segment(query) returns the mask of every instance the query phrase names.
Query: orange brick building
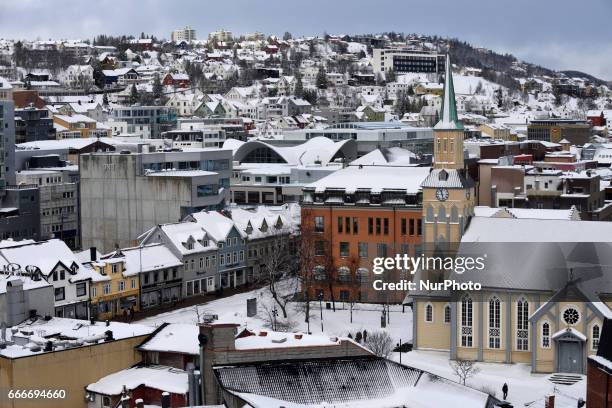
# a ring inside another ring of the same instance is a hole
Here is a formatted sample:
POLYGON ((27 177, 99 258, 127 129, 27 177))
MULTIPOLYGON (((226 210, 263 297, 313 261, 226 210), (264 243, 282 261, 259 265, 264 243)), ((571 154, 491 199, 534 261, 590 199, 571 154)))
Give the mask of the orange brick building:
POLYGON ((372 272, 373 259, 377 257, 393 257, 397 254, 419 255, 422 249, 422 209, 420 185, 429 172, 429 168, 415 167, 372 166, 348 166, 304 188, 302 207, 302 230, 311 232, 302 234, 303 244, 313 246, 312 259, 305 261, 308 269, 301 274, 312 272, 311 279, 304 279, 309 289, 310 299, 317 299, 322 295, 324 300, 333 300, 378 303, 402 303, 406 291, 375 290, 373 284, 376 279, 394 283, 411 277, 407 271, 393 269, 378 276, 372 272))

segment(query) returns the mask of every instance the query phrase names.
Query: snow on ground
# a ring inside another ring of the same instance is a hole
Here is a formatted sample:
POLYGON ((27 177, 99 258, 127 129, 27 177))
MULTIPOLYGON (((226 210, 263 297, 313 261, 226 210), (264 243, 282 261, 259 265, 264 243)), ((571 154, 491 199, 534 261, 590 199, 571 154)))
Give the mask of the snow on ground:
MULTIPOLYGON (((216 300, 200 305, 197 313, 194 306, 180 309, 144 319, 138 322, 145 325, 158 326, 164 322, 194 324, 203 313, 217 314, 220 322, 235 322, 254 330, 268 329, 265 309, 270 310, 273 302, 267 289, 263 288, 216 300), (246 300, 254 297, 258 299, 258 315, 254 317, 246 317, 246 300)), ((477 389, 496 393, 496 397, 501 398, 501 389, 504 382, 509 384, 509 400, 516 408, 537 400, 552 392, 555 385, 548 381, 550 375, 542 374, 531 374, 529 365, 515 364, 477 363, 480 371, 476 376, 468 380, 468 385, 477 389)), ((336 312, 327 309, 323 301, 323 333, 330 336, 346 336, 349 332, 353 334, 364 329, 371 333, 380 329, 382 305, 364 304, 355 304, 353 308, 353 323, 350 322, 350 309, 348 303, 336 302, 336 312)), ((449 364, 449 352, 425 351, 418 350, 402 354, 402 364, 421 369, 454 381, 458 380, 449 364)), ((390 323, 386 329, 396 342, 410 342, 412 338, 412 316, 410 308, 406 307, 404 314, 401 306, 391 305, 390 323)), ((302 305, 296 301, 288 304, 289 320, 294 322, 289 331, 307 331, 302 305)), ((586 398, 586 380, 571 386, 556 385, 557 390, 573 396, 586 398)), ((312 302, 310 331, 314 334, 321 333, 320 307, 318 302, 312 302)), ((393 353, 392 359, 399 362, 399 353, 393 353)))
MULTIPOLYGON (((546 395, 552 393, 555 388, 566 394, 586 399, 586 379, 571 386, 556 385, 547 380, 551 374, 531 374, 529 365, 519 364, 477 363, 477 367, 481 370, 472 378, 467 380, 467 385, 488 392, 495 392, 497 398, 501 399, 502 395, 501 389, 505 381, 509 386, 508 400, 516 407, 521 407, 525 404, 540 399, 546 395)), ((402 364, 421 369, 451 380, 458 381, 449 364, 448 352, 434 351, 424 351, 418 350, 402 354, 402 364)), ((399 362, 399 353, 393 353, 392 359, 399 362)))
MULTIPOLYGON (((259 289, 215 300, 198 306, 198 312, 194 306, 188 307, 146 318, 137 323, 159 327, 163 322, 195 324, 198 320, 197 316, 204 314, 217 314, 219 322, 234 322, 253 330, 268 329, 265 309, 271 310, 274 303, 267 289, 259 289), (258 306, 258 314, 254 317, 247 317, 246 300, 253 297, 257 298, 258 306)), ((350 307, 348 303, 336 302, 336 312, 326 309, 326 302, 323 302, 323 333, 332 336, 346 336, 350 333, 354 336, 356 332, 366 330, 370 333, 381 329, 381 314, 383 309, 383 305, 361 304, 353 304, 353 323, 350 322, 350 307)), ((398 305, 391 305, 387 330, 397 344, 400 339, 404 342, 410 342, 412 338, 412 315, 408 306, 402 314, 402 307, 398 305)), ((288 318, 291 322, 291 331, 298 331, 307 332, 308 325, 304 322, 303 304, 291 301, 288 305, 288 318)), ((321 310, 318 302, 311 302, 311 314, 310 331, 314 334, 321 334, 321 310)), ((283 320, 282 313, 278 307, 279 321, 283 320)))

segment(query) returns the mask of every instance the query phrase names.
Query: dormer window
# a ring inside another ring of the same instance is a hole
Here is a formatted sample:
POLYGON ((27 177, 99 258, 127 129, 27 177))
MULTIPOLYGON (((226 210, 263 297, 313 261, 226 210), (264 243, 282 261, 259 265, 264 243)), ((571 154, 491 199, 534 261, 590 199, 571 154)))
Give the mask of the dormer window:
POLYGON ((253 228, 251 222, 249 221, 246 227, 245 231, 247 234, 251 234, 253 230, 253 228))
POLYGON ((266 220, 264 219, 261 225, 260 230, 260 231, 265 232, 268 230, 268 226, 266 220))
POLYGON ((449 174, 448 173, 446 170, 442 169, 439 173, 439 181, 447 181, 448 179, 449 174))
POLYGON ((283 227, 283 223, 281 217, 280 219, 280 215, 277 219, 277 221, 274 228, 279 229, 283 227))

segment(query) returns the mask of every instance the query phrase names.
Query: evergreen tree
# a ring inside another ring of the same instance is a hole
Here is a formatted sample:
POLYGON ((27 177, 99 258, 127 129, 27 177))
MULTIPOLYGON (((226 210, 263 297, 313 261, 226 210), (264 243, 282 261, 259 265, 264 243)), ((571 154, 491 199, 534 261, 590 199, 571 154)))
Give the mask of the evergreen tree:
POLYGON ((327 89, 328 87, 328 82, 325 69, 321 66, 320 66, 316 79, 316 84, 317 88, 322 89, 327 89))
POLYGON ((315 90, 309 89, 305 89, 303 93, 303 99, 304 99, 314 106, 317 102, 317 93, 315 90))
POLYGON ((103 104, 104 106, 108 106, 109 102, 107 93, 105 92, 107 91, 104 91, 103 96, 103 104))
POLYGON ((304 94, 304 90, 301 75, 298 70, 296 77, 296 83, 295 87, 294 94, 297 98, 302 98, 304 94))
POLYGON ((134 104, 138 102, 139 98, 139 94, 135 84, 132 84, 132 86, 130 92, 130 96, 129 100, 130 104, 134 104))
POLYGON ((163 86, 160 79, 159 74, 156 74, 154 78, 153 85, 152 89, 154 98, 157 99, 161 99, 163 92, 163 86))
POLYGON ((396 75, 394 69, 391 69, 387 71, 385 77, 387 83, 394 82, 396 81, 396 75))

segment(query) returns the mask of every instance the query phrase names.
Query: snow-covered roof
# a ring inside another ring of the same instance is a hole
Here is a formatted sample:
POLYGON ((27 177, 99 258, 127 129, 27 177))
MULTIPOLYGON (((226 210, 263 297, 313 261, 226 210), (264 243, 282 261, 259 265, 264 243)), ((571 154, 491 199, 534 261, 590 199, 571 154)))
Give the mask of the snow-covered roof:
POLYGON ((462 238, 462 242, 600 242, 604 243, 609 242, 612 235, 612 223, 593 221, 574 221, 555 219, 518 219, 475 217, 471 221, 469 226, 462 238))
POLYGON ((181 260, 176 257, 167 247, 161 244, 152 244, 136 247, 128 248, 113 252, 106 255, 102 256, 102 260, 120 257, 125 258, 125 268, 123 272, 123 276, 131 276, 139 274, 141 272, 146 272, 168 268, 177 267, 183 264, 181 260))
POLYGON ((258 148, 267 148, 280 157, 285 163, 294 164, 312 164, 319 162, 324 165, 330 162, 337 156, 339 152, 344 152, 345 155, 356 154, 356 142, 351 139, 335 142, 328 138, 324 137, 315 137, 299 145, 287 147, 280 147, 272 145, 260 140, 251 140, 239 146, 235 141, 230 145, 234 149, 234 161, 243 162, 249 153, 258 148))
MULTIPOLYGON (((226 240, 231 230, 235 228, 234 221, 218 212, 212 211, 201 211, 189 215, 186 219, 192 219, 204 230, 210 235, 215 242, 224 241, 226 240)), ((246 238, 246 233, 237 228, 236 229, 242 238, 246 238)))
POLYGON ((140 346, 139 349, 145 351, 164 352, 185 354, 192 355, 199 355, 199 344, 198 340, 199 326, 192 324, 180 324, 168 324, 164 327, 147 341, 140 346))
POLYGON ((177 223, 165 224, 160 226, 160 228, 175 247, 178 250, 184 255, 205 251, 209 251, 217 249, 217 246, 213 240, 208 240, 208 235, 202 226, 194 222, 185 221, 177 223), (188 249, 188 242, 191 242, 192 249, 188 249), (208 244, 205 246, 202 244, 208 244))
POLYGON ((403 406, 418 408, 445 406, 484 407, 491 406, 492 402, 488 394, 411 367, 403 366, 388 360, 368 357, 345 359, 325 359, 271 362, 214 367, 222 386, 254 407, 273 407, 282 406, 288 408, 309 407, 368 408, 372 407, 385 408, 393 408, 403 406), (325 386, 334 383, 333 387, 325 386))
POLYGON ((416 158, 415 154, 408 150, 400 147, 391 147, 386 149, 381 148, 374 150, 351 162, 351 165, 382 165, 411 166, 411 160, 416 158))
POLYGON ((428 176, 430 169, 426 167, 407 167, 385 166, 352 166, 352 165, 335 172, 307 186, 313 188, 317 191, 321 192, 327 189, 332 189, 345 190, 347 193, 354 192, 359 189, 370 189, 374 192, 380 192, 384 190, 403 190, 408 194, 415 194, 420 191, 420 186, 423 181, 428 176))
POLYGON ((254 209, 232 208, 231 213, 232 219, 235 223, 237 228, 247 233, 249 239, 255 239, 278 234, 284 234, 294 232, 299 228, 299 219, 296 221, 292 214, 296 205, 283 205, 276 207, 257 206, 254 209))
POLYGON ((579 213, 575 207, 568 209, 535 209, 513 208, 499 208, 483 206, 475 206, 474 211, 476 217, 518 218, 560 220, 579 220, 580 216, 579 213))
POLYGON ((141 386, 175 394, 187 394, 189 389, 187 372, 176 368, 163 366, 148 366, 144 367, 138 366, 116 372, 106 376, 94 383, 90 384, 86 387, 87 391, 99 394, 113 396, 121 394, 124 386, 131 391, 141 386))
MULTIPOLYGON (((39 319, 34 321, 28 320, 12 328, 17 330, 16 336, 27 337, 27 345, 16 344, 9 345, 4 349, 0 349, 0 355, 9 358, 16 358, 45 353, 44 347, 47 342, 51 341, 55 352, 70 348, 90 346, 103 342, 107 331, 112 331, 114 340, 120 340, 133 337, 147 335, 153 332, 153 327, 137 324, 132 324, 110 321, 108 325, 104 322, 96 322, 92 324, 86 320, 53 317, 49 320, 39 319), (42 351, 32 351, 35 346, 43 347, 42 351)), ((14 340, 12 330, 7 330, 8 340, 14 340)))
POLYGON ((556 332, 552 335, 552 339, 556 339, 564 335, 568 334, 579 339, 583 341, 586 341, 587 337, 582 333, 576 329, 572 327, 566 327, 556 332))
POLYGON ((6 293, 7 285, 10 281, 13 285, 14 282, 20 280, 22 283, 22 287, 24 291, 29 290, 40 288, 48 286, 52 286, 44 279, 34 280, 28 276, 22 275, 0 274, 0 294, 6 293))
POLYGON ((32 243, 28 243, 18 246, 12 246, 0 249, 0 254, 7 262, 19 264, 22 268, 31 265, 38 267, 44 276, 48 276, 59 263, 70 270, 75 266, 76 270, 74 274, 69 277, 71 282, 79 281, 94 278, 96 274, 93 270, 84 267, 76 256, 64 242, 58 239, 51 239, 51 240, 32 243))

